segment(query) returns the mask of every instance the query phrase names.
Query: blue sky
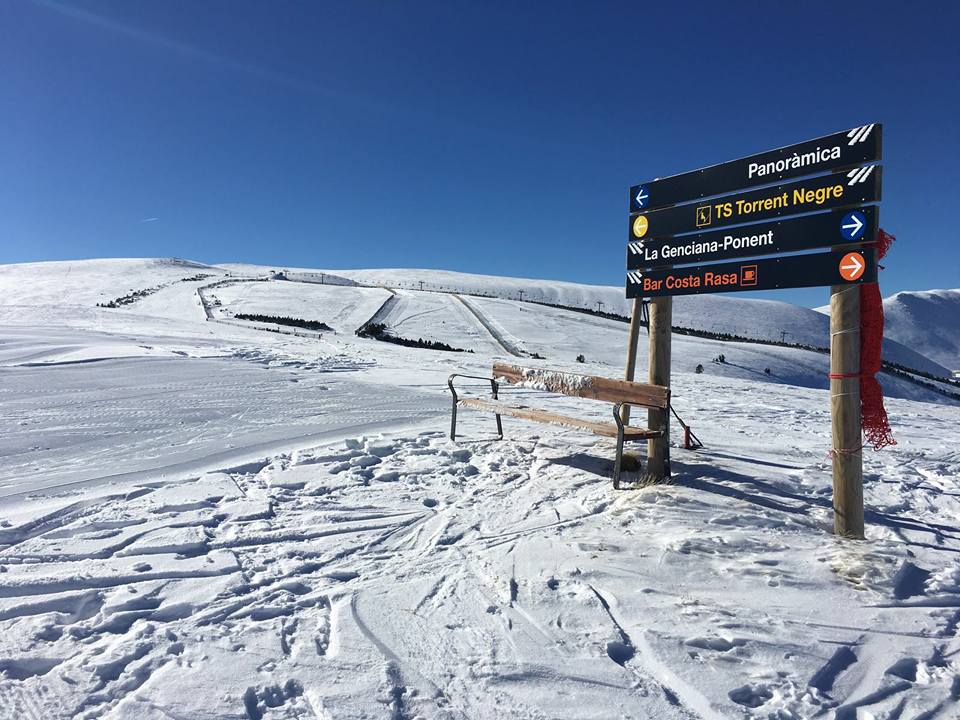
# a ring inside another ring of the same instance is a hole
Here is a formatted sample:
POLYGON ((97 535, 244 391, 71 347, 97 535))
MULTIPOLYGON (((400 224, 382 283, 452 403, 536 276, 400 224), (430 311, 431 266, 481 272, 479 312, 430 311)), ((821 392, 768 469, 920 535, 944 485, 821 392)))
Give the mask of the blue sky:
MULTIPOLYGON (((610 284, 623 282, 629 185, 867 123, 883 121, 885 174, 881 226, 899 237, 881 275, 882 291, 960 286, 958 137, 960 46, 954 39, 960 11, 957 3, 774 3, 263 2, 171 0, 164 2, 2 0, 0 15, 0 263, 99 257, 176 256, 209 262, 245 261, 278 266, 351 267, 423 267, 610 284)), ((762 294, 806 305, 825 304, 827 289, 762 294)))

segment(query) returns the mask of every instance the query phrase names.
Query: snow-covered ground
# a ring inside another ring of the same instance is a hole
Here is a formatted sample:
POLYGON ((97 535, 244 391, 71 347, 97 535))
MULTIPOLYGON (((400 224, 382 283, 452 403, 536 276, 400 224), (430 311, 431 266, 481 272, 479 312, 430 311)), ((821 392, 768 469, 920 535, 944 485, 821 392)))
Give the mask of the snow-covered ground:
MULTIPOLYGON (((865 454, 868 541, 843 543, 831 535, 827 357, 795 349, 674 336, 674 405, 706 445, 694 453, 674 446, 672 484, 611 490, 612 443, 587 434, 504 418, 506 440, 495 441, 493 418, 463 409, 457 442, 448 441, 450 371, 485 374, 493 359, 620 376, 627 326, 615 321, 505 298, 515 280, 446 274, 444 293, 413 291, 426 271, 390 281, 381 270, 335 274, 388 289, 270 280, 264 268, 131 259, 0 267, 0 718, 239 718, 813 718, 948 718, 960 716, 960 568, 958 403, 898 378, 883 378, 898 446, 865 454), (403 347, 354 336, 354 329, 374 317, 402 337, 439 340, 474 352, 452 353, 403 347), (326 321, 336 332, 287 334, 232 318, 240 312, 326 321), (95 305, 152 290, 115 309, 95 305)), ((699 297, 701 322, 724 328, 752 316, 771 334, 819 314, 786 304, 699 297)), ((607 419, 609 405, 505 390, 526 403, 607 419)), ((588 304, 623 290, 559 284, 555 302, 588 304)), ((642 335, 639 374, 644 375, 646 351, 642 335)))

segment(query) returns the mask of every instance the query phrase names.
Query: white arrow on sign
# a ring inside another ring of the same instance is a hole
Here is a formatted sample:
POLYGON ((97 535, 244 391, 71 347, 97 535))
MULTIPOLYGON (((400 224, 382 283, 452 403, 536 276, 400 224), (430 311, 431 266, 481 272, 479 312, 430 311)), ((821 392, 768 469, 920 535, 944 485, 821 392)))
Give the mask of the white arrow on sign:
POLYGON ((858 274, 863 265, 859 260, 857 256, 852 254, 850 259, 852 264, 844 265, 841 266, 840 270, 849 270, 854 271, 850 274, 853 275, 858 274))
POLYGON ((852 231, 851 235, 855 237, 860 231, 864 224, 859 219, 857 215, 851 215, 852 222, 848 224, 842 226, 843 229, 851 229, 852 231))
POLYGON ((640 243, 629 243, 629 248, 632 254, 638 254, 644 249, 644 245, 641 241, 640 243))
POLYGON ((644 188, 641 188, 635 197, 636 202, 639 207, 643 207, 646 199, 648 198, 648 195, 644 188))

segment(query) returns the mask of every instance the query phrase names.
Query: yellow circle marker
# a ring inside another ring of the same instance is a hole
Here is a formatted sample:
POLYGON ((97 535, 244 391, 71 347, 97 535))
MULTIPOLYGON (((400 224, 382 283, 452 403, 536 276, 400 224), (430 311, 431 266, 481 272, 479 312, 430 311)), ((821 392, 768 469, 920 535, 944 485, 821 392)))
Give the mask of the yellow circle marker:
POLYGON ((635 220, 633 224, 633 232, 636 238, 642 238, 647 233, 648 227, 648 219, 643 215, 639 215, 635 220))

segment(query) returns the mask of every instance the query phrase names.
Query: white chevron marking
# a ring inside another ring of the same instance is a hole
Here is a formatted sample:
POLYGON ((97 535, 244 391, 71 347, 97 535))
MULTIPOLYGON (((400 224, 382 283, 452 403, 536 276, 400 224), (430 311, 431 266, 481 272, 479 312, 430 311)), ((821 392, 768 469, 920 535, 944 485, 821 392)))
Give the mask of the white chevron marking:
POLYGON ((848 187, 860 183, 865 182, 876 166, 871 165, 857 169, 848 173, 848 178, 850 178, 848 182, 848 187))
POLYGON ((851 138, 848 143, 848 146, 863 142, 867 139, 875 124, 868 125, 859 127, 848 133, 847 137, 851 138))
POLYGON ((849 181, 848 182, 848 187, 856 184, 860 181, 863 174, 867 169, 866 167, 856 169, 848 174, 849 181))

